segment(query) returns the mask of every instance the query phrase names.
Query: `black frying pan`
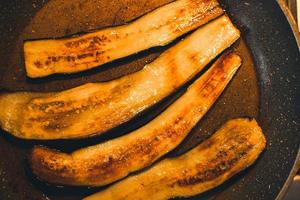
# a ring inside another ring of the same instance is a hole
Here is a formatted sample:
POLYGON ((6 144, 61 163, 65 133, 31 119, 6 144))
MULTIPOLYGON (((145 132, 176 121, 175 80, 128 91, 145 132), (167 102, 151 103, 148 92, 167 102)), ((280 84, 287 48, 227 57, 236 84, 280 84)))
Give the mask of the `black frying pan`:
MULTIPOLYGON (((300 58, 299 49, 288 22, 276 1, 246 0, 224 0, 222 3, 235 23, 242 31, 242 38, 232 48, 242 56, 244 62, 242 68, 213 108, 191 133, 189 137, 174 151, 167 156, 178 155, 198 144, 220 127, 222 123, 232 118, 248 116, 257 118, 265 133, 268 141, 267 148, 256 164, 215 189, 190 199, 273 199, 282 197, 291 179, 296 172, 299 161, 300 127, 300 58)), ((55 75, 47 78, 34 80, 27 78, 24 71, 22 52, 22 40, 37 38, 58 37, 108 26, 122 24, 172 0, 53 0, 49 1, 19 0, 1 0, 0 6, 0 87, 2 92, 27 90, 36 91, 57 91, 73 87, 90 81, 106 81, 139 70, 146 63, 158 56, 165 48, 155 48, 106 65, 100 68, 73 75, 55 75)), ((46 185, 35 180, 26 166, 26 156, 29 149, 38 142, 26 142, 11 137, 2 130, 0 140, 0 199, 78 199, 101 189, 71 188, 58 188, 46 185)), ((114 136, 125 133, 150 120, 178 95, 174 95, 141 115, 143 115, 107 134, 114 136)), ((64 150, 68 150, 96 143, 108 138, 105 136, 82 141, 76 141, 45 143, 47 145, 64 150)))

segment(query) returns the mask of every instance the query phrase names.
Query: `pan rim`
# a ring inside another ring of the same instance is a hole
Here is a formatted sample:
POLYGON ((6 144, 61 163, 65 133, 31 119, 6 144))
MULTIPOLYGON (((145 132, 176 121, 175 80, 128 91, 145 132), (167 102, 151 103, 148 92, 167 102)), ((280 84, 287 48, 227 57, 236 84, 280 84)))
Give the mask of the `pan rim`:
MULTIPOLYGON (((295 176, 300 168, 300 145, 298 151, 298 152, 294 163, 289 175, 288 176, 287 180, 286 180, 276 198, 276 200, 280 200, 283 199, 287 192, 287 191, 291 184, 295 176)), ((297 31, 297 25, 295 20, 292 16, 291 12, 290 11, 287 7, 284 1, 285 0, 277 0, 277 2, 280 8, 284 14, 288 22, 291 27, 293 34, 297 43, 297 45, 300 53, 300 32, 297 31)))

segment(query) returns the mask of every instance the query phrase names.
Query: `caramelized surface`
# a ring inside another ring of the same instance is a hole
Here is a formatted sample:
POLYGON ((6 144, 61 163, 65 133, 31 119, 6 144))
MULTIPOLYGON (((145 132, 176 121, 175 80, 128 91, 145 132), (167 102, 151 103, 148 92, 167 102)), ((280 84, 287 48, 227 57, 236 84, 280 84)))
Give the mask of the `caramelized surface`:
POLYGON ((173 149, 185 138, 190 131, 215 102, 235 73, 241 64, 241 58, 233 53, 221 57, 216 62, 205 74, 189 87, 186 93, 167 109, 156 118, 146 125, 127 135, 103 143, 78 150, 70 154, 61 153, 47 148, 36 146, 33 150, 30 156, 31 167, 33 171, 39 178, 48 182, 67 185, 101 186, 111 183, 126 176, 130 173, 141 169, 151 164, 159 158, 173 149))
POLYGON ((3 104, 0 113, 0 123, 2 128, 17 137, 28 139, 39 139, 43 140, 52 139, 62 139, 86 137, 97 134, 101 134, 131 119, 139 113, 162 99, 189 80, 217 55, 239 38, 240 33, 233 25, 227 16, 222 16, 201 28, 173 47, 165 52, 153 62, 146 66, 140 71, 113 81, 101 83, 93 83, 87 84, 68 90, 62 92, 47 94, 23 93, 4 94, 0 96, 0 104, 3 104), (9 104, 2 103, 9 101, 9 104))
POLYGON ((175 197, 186 197, 195 195, 204 192, 221 184, 237 173, 253 164, 265 147, 266 141, 261 129, 255 120, 241 119, 236 119, 228 122, 218 131, 211 137, 190 151, 177 158, 172 158, 166 159, 158 163, 151 168, 139 174, 127 178, 101 192, 94 194, 84 199, 86 200, 144 200, 148 199, 165 200, 175 197))
POLYGON ((178 0, 174 2, 161 7, 152 12, 129 24, 116 27, 108 28, 95 32, 76 37, 72 37, 67 39, 55 39, 32 41, 25 42, 24 47, 24 56, 27 75, 31 77, 41 77, 56 73, 73 73, 89 69, 119 58, 125 57, 134 53, 156 46, 163 46, 185 33, 196 28, 223 13, 223 11, 216 0, 178 0))

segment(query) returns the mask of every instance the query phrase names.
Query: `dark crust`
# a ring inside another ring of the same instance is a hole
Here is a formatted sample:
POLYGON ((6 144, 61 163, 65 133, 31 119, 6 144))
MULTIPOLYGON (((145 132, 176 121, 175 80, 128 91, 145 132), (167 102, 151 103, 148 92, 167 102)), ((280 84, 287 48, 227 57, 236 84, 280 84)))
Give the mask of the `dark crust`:
MULTIPOLYGON (((34 62, 34 65, 38 68, 48 68, 45 66, 49 66, 52 63, 57 63, 61 61, 72 63, 76 66, 75 63, 80 60, 85 59, 89 57, 92 58, 96 58, 92 60, 94 61, 85 62, 83 63, 98 62, 101 60, 100 56, 105 53, 105 51, 100 49, 112 40, 105 35, 100 35, 102 36, 93 36, 89 37, 81 38, 77 40, 70 41, 65 43, 65 47, 69 48, 69 53, 64 52, 66 53, 60 55, 56 55, 48 56, 47 60, 43 64, 42 62, 38 60, 34 62), (80 45, 84 45, 85 47, 84 48, 80 47, 80 45), (76 51, 80 51, 82 53, 77 53, 76 51)), ((109 55, 106 59, 110 59, 109 55)), ((84 62, 79 62, 82 63, 84 62)))
POLYGON ((209 71, 203 84, 202 84, 198 87, 199 95, 200 95, 204 98, 216 99, 216 98, 221 94, 213 91, 220 86, 222 86, 223 82, 227 79, 228 79, 228 75, 229 74, 225 73, 228 69, 228 68, 232 67, 233 63, 230 63, 236 59, 231 58, 238 55, 231 53, 229 54, 225 54, 218 59, 214 65, 213 70, 209 71))
POLYGON ((69 48, 76 48, 83 44, 87 44, 88 42, 88 46, 87 49, 92 50, 98 49, 98 47, 103 45, 107 42, 110 42, 110 40, 106 35, 102 35, 100 36, 93 36, 89 37, 81 38, 77 40, 70 41, 65 43, 64 45, 69 48))
POLYGON ((233 149, 237 151, 235 155, 235 156, 231 158, 227 158, 228 156, 226 151, 220 151, 216 156, 216 157, 209 161, 207 165, 205 166, 198 166, 199 172, 196 174, 177 181, 177 184, 182 187, 192 185, 198 184, 204 182, 211 181, 219 177, 227 172, 230 172, 233 167, 237 164, 239 160, 244 159, 245 156, 251 151, 253 147, 252 145, 248 145, 243 149, 239 150, 235 148, 233 149))
POLYGON ((172 186, 176 185, 184 187, 214 180, 226 173, 235 174, 238 170, 232 170, 241 159, 247 159, 247 155, 254 149, 255 144, 249 142, 249 137, 253 130, 249 127, 242 125, 233 124, 225 128, 224 138, 218 138, 218 140, 213 137, 204 142, 197 150, 200 152, 218 144, 218 148, 219 150, 213 158, 208 159, 205 163, 195 166, 197 172, 190 172, 187 169, 185 172, 184 178, 180 178, 175 181, 172 186))
POLYGON ((29 159, 30 165, 33 172, 33 173, 38 175, 37 178, 41 180, 52 182, 48 180, 52 180, 55 182, 57 181, 57 177, 59 176, 63 176, 66 182, 71 182, 76 181, 75 176, 76 172, 74 169, 70 169, 65 165, 61 165, 62 162, 66 162, 69 158, 69 157, 62 153, 58 151, 46 148, 47 147, 39 146, 35 146, 31 152, 29 159), (69 176, 72 172, 73 176, 69 176), (68 174, 67 176, 65 175, 68 174))

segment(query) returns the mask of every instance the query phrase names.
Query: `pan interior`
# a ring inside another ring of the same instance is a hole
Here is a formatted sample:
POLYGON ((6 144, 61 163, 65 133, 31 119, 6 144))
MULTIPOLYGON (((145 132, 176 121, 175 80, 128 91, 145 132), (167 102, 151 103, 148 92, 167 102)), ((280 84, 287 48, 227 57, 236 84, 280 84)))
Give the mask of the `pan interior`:
MULTIPOLYGON (((123 24, 156 8, 172 0, 132 0, 128 1, 114 0, 76 0, 70 1, 54 0, 37 3, 22 0, 17 6, 7 3, 3 3, 4 18, 6 22, 0 34, 3 39, 1 44, 0 65, 1 80, 0 89, 6 91, 58 91, 70 88, 89 82, 96 82, 107 81, 140 70, 143 66, 156 58, 166 47, 156 48, 107 64, 103 67, 72 75, 56 75, 41 79, 27 79, 24 69, 22 53, 22 44, 24 40, 42 38, 60 37, 81 32, 85 32, 105 27, 123 24), (11 17, 11 13, 16 13, 15 17, 11 17)), ((253 60, 243 37, 231 48, 243 58, 243 64, 240 70, 211 110, 201 121, 179 148, 174 151, 171 155, 178 155, 188 150, 202 141, 221 126, 227 120, 238 117, 259 118, 260 95, 258 80, 253 60)), ((69 188, 57 188, 45 185, 33 179, 26 167, 26 155, 35 142, 25 142, 10 137, 2 131, 0 139, 0 199, 80 199, 85 196, 101 189, 69 188)), ((229 198, 240 191, 250 183, 256 175, 258 166, 255 165, 220 187, 197 197, 191 199, 201 198, 206 199, 214 196, 218 198, 225 197, 229 198)), ((149 120, 155 116, 151 111, 143 114, 149 116, 149 120)), ((242 24, 236 23, 243 33, 244 29, 242 24)), ((128 129, 132 129, 133 125, 129 123, 128 129)), ((161 110, 160 106, 156 106, 156 110, 161 110)))

